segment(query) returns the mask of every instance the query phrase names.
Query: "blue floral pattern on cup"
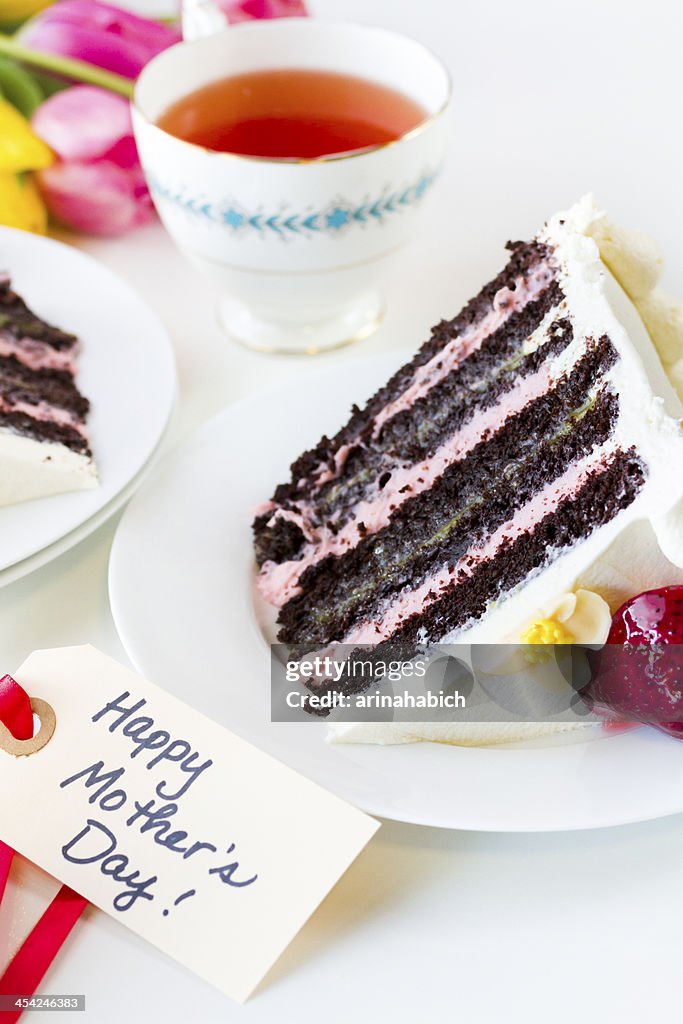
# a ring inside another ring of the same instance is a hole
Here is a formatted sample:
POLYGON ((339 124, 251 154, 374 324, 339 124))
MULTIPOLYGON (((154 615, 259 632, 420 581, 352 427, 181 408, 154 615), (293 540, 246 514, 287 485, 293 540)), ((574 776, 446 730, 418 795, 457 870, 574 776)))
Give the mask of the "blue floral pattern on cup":
POLYGON ((352 228, 378 224, 420 202, 437 177, 438 170, 425 170, 414 183, 398 189, 387 186, 378 198, 366 200, 359 204, 336 198, 326 209, 316 210, 311 208, 293 213, 285 202, 278 212, 245 209, 238 201, 230 199, 222 203, 215 203, 193 195, 184 188, 170 187, 155 179, 150 180, 149 185, 153 196, 179 208, 190 217, 203 219, 226 229, 236 236, 256 233, 262 237, 279 237, 283 239, 314 237, 321 234, 338 235, 352 228))

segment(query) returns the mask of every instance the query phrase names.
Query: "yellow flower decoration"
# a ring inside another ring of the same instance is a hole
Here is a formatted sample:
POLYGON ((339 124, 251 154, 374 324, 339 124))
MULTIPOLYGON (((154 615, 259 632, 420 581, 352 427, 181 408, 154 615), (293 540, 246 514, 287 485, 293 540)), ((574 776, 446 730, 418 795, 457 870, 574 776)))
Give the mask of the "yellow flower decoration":
POLYGON ((542 663, 550 658, 550 653, 547 649, 548 645, 577 643, 592 644, 600 644, 606 642, 611 620, 609 607, 602 597, 593 591, 581 589, 575 592, 566 593, 556 600, 553 605, 531 622, 521 635, 520 642, 529 648, 525 653, 526 660, 531 663, 542 663))
POLYGON ((568 644, 574 642, 574 636, 566 629, 562 623, 550 618, 542 618, 528 627, 521 637, 521 642, 527 644, 568 644))
POLYGON ((0 173, 0 224, 40 234, 47 233, 47 212, 37 187, 31 176, 23 174, 6 173, 0 173))
POLYGON ((0 99, 0 224, 42 234, 47 232, 47 213, 38 189, 30 172, 50 167, 54 160, 54 155, 48 146, 36 136, 27 120, 7 101, 0 99))
POLYGON ((563 644, 570 644, 574 642, 575 638, 573 634, 567 630, 563 624, 551 618, 542 618, 532 623, 521 636, 521 643, 530 646, 525 658, 531 663, 542 663, 549 658, 549 651, 542 649, 548 645, 563 644))
POLYGON ((45 169, 54 163, 54 155, 51 150, 32 130, 30 124, 22 114, 6 100, 0 99, 0 171, 20 172, 45 169))

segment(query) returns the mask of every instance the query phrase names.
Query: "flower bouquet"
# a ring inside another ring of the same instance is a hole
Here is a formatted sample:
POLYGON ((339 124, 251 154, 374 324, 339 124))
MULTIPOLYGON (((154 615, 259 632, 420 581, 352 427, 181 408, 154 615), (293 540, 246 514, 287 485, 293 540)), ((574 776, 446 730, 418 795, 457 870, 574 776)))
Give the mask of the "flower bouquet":
MULTIPOLYGON (((142 174, 133 136, 129 106, 134 80, 148 61, 181 38, 178 24, 157 22, 98 0, 0 0, 0 24, 11 27, 0 34, 0 223, 44 234, 50 218, 76 231, 105 236, 118 236, 154 218, 154 208, 142 174)), ((301 0, 222 0, 219 4, 227 22, 305 14, 301 0)))

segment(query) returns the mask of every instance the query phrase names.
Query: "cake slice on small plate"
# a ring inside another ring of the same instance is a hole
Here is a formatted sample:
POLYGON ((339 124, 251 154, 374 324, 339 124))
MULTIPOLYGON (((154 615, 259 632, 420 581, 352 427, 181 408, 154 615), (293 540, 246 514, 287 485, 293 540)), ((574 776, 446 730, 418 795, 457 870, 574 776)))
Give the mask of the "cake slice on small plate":
POLYGON ((547 605, 573 585, 631 523, 650 520, 662 550, 674 564, 683 566, 683 408, 638 313, 600 253, 633 293, 650 294, 657 280, 656 259, 630 251, 627 236, 613 228, 588 197, 567 212, 556 215, 531 242, 511 244, 507 266, 453 320, 440 322, 417 354, 330 439, 326 437, 293 464, 291 476, 257 512, 254 529, 260 592, 279 609, 279 641, 312 650, 339 644, 491 642, 510 637, 537 608, 547 605))
POLYGON ((41 320, 12 289, 9 274, 0 274, 0 505, 9 505, 64 492, 85 490, 97 486, 97 473, 90 449, 86 426, 89 403, 75 384, 78 338, 41 320))

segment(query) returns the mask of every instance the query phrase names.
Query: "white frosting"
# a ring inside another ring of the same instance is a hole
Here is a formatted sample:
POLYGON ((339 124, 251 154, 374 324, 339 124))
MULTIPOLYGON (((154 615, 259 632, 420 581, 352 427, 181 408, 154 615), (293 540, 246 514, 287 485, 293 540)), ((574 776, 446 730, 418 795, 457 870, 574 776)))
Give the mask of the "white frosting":
POLYGON ((603 555, 586 568, 577 581, 577 585, 599 592, 609 604, 612 612, 637 593, 662 586, 683 584, 683 571, 666 558, 658 542, 650 523, 642 520, 632 524, 619 535, 603 555))
POLYGON ((0 506, 13 504, 59 493, 89 489, 97 486, 97 474, 92 458, 77 453, 58 443, 42 442, 15 434, 8 430, 0 429, 0 506))
MULTIPOLYGON (((637 303, 640 298, 648 295, 656 287, 663 268, 663 261, 658 247, 655 242, 646 235, 640 232, 624 228, 610 220, 605 213, 597 211, 593 204, 587 218, 585 230, 597 243, 602 260, 632 300, 637 303)), ((587 205, 592 202, 589 197, 581 201, 587 205)))
POLYGON ((661 359, 667 367, 673 365, 683 357, 683 308, 679 302, 660 289, 656 288, 638 301, 638 309, 651 337, 655 343, 661 359))
POLYGON ((484 746, 523 741, 554 734, 596 728, 591 724, 569 722, 553 723, 515 722, 482 722, 470 723, 436 722, 409 723, 405 722, 387 723, 364 722, 360 723, 339 723, 328 727, 327 742, 390 745, 426 741, 463 746, 484 746))
POLYGON ((683 402, 683 356, 676 363, 672 364, 667 367, 667 374, 679 397, 683 402))
POLYGON ((642 233, 622 228, 609 220, 605 214, 601 213, 596 215, 587 230, 597 243, 603 260, 637 308, 653 343, 667 371, 683 357, 683 305, 658 286, 663 264, 656 244, 642 233))

